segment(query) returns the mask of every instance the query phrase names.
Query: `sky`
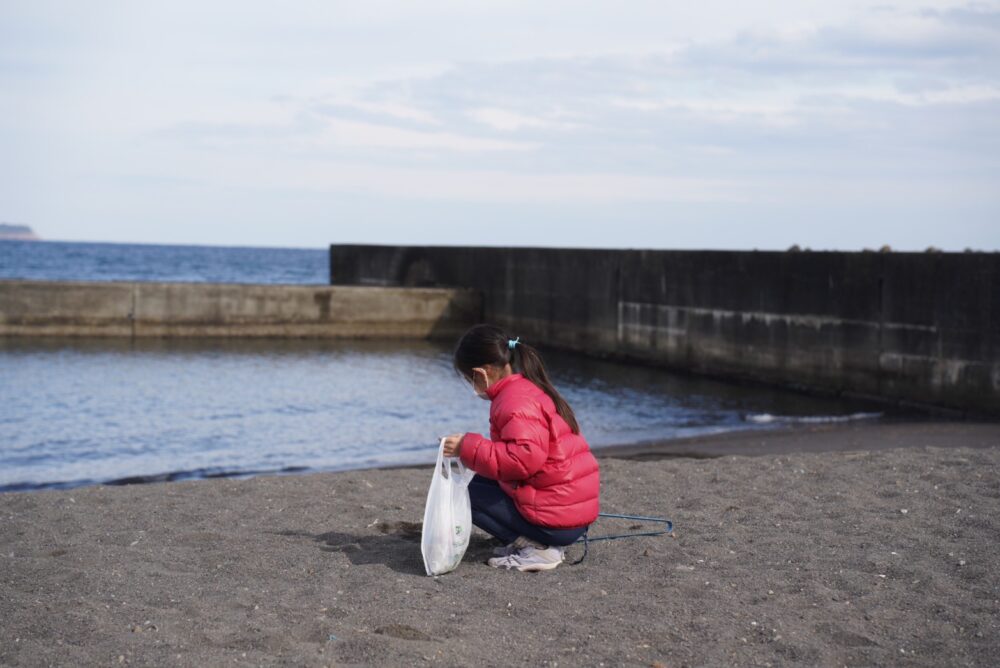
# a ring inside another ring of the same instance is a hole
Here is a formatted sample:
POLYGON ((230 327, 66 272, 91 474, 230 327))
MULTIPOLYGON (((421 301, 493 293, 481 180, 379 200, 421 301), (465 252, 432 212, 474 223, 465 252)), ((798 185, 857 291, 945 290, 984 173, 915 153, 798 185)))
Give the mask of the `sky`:
POLYGON ((303 247, 358 243, 662 248, 859 250, 887 245, 896 250, 1000 250, 1000 0, 977 2, 942 0, 848 0, 541 2, 229 1, 0 1, 0 222, 31 225, 43 238, 58 240, 303 247))

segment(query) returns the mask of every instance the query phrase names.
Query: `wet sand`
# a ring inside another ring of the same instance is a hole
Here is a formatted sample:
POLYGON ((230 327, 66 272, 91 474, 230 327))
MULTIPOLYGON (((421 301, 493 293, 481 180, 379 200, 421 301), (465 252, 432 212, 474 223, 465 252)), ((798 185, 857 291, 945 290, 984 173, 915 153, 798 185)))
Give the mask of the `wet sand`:
POLYGON ((651 460, 673 457, 705 458, 732 455, 746 456, 816 452, 838 452, 916 447, 994 447, 1000 445, 1000 422, 987 422, 899 418, 895 419, 865 420, 808 424, 757 430, 744 430, 602 448, 598 451, 601 455, 640 460, 651 460))
MULTIPOLYGON (((483 563, 493 542, 478 535, 457 572, 434 579, 423 575, 418 530, 430 471, 418 468, 0 494, 0 665, 635 665, 639 666, 798 665, 994 666, 1000 653, 1000 447, 1000 424, 940 423, 909 425, 865 424, 702 438, 701 447, 767 452, 781 453, 692 460, 667 451, 691 442, 603 452, 603 510, 669 516, 676 524, 675 536, 594 543, 585 562, 538 575, 496 571, 483 563)), ((629 523, 600 520, 591 535, 629 529, 629 523)))

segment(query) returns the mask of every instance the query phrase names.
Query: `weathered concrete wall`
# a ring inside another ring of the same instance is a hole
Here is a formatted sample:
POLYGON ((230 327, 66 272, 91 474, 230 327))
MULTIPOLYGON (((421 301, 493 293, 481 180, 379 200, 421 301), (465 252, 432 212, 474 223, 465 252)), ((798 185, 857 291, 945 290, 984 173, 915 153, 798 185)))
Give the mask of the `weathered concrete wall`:
POLYGON ((425 289, 181 283, 0 281, 0 336, 250 337, 355 338, 419 338, 455 336, 481 317, 481 300, 477 291, 458 289, 425 289))
POLYGON ((813 388, 829 392, 873 396, 973 412, 1000 413, 1000 253, 902 253, 577 250, 559 249, 331 246, 331 282, 335 284, 459 286, 483 290, 485 318, 545 344, 589 353, 638 359, 695 372, 813 388))

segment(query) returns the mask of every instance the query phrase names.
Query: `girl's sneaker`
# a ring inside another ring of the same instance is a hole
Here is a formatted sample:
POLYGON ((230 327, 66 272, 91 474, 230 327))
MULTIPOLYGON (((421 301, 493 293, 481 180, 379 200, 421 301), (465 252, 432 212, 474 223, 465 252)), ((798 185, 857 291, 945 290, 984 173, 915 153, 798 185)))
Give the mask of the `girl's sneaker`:
POLYGON ((513 542, 505 546, 494 548, 492 552, 494 557, 506 557, 516 552, 530 543, 530 541, 526 537, 520 536, 513 542))
POLYGON ((502 556, 489 559, 488 564, 495 568, 516 569, 523 572, 534 572, 554 569, 564 561, 565 548, 557 546, 545 546, 524 538, 526 545, 506 556, 502 556))

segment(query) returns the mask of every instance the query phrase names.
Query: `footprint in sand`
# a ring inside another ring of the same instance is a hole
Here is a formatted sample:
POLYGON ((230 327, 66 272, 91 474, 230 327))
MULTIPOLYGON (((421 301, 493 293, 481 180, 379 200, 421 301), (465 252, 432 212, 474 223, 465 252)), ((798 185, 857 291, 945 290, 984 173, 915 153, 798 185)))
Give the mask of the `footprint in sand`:
POLYGON ((426 634, 408 625, 392 624, 376 628, 374 633, 405 640, 422 641, 429 641, 433 639, 426 634))

